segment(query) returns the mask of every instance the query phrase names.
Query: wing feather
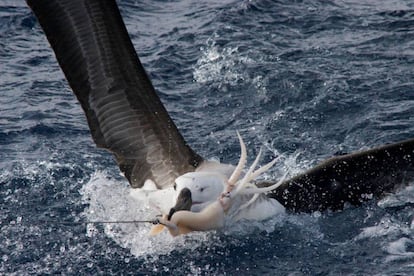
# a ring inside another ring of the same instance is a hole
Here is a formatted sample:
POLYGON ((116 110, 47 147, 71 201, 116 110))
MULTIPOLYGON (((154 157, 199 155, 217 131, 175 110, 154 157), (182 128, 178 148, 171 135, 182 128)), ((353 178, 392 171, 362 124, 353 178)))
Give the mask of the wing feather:
POLYGON ((27 0, 29 5, 38 19, 55 53, 57 59, 73 91, 77 97, 86 115, 93 139, 98 146, 109 150, 114 153, 119 166, 133 187, 141 187, 146 179, 151 179, 161 188, 171 185, 176 177, 186 172, 194 170, 202 160, 186 143, 162 104, 138 58, 128 34, 115 0, 27 0))
MULTIPOLYGON (((309 170, 286 181, 278 188, 269 193, 268 196, 276 199, 288 209, 297 212, 304 212, 323 211, 327 209, 336 210, 343 209, 345 203, 350 203, 354 205, 358 205, 371 198, 371 196, 378 198, 387 193, 395 191, 398 187, 411 182, 414 177, 414 139, 403 141, 378 147, 368 150, 356 152, 340 156, 333 157, 322 162, 318 165, 309 170)), ((259 183, 260 186, 268 186, 270 182, 265 185, 259 183)))

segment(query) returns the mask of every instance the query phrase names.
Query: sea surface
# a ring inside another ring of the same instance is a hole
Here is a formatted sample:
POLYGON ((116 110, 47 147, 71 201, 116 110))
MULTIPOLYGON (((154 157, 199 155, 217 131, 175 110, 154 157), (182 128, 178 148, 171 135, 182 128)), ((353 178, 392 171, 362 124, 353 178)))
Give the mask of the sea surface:
MULTIPOLYGON (((149 237, 150 224, 91 224, 86 221, 152 219, 155 214, 151 208, 131 198, 128 183, 121 175, 111 154, 96 147, 91 138, 84 114, 70 89, 36 20, 24 1, 0 1, 0 275, 93 274, 256 275, 414 275, 414 184, 380 199, 375 199, 359 207, 348 206, 342 211, 278 216, 263 222, 242 222, 219 231, 192 234, 174 239, 165 233, 156 237, 149 237)), ((401 0, 311 0, 307 1, 231 0, 213 0, 141 1, 123 0, 118 2, 134 45, 164 104, 188 143, 202 156, 236 164, 240 153, 235 130, 239 130, 247 144, 250 162, 262 146, 266 153, 262 164, 279 155, 281 160, 265 177, 277 179, 287 170, 294 175, 335 154, 355 151, 414 137, 414 2, 401 0)))

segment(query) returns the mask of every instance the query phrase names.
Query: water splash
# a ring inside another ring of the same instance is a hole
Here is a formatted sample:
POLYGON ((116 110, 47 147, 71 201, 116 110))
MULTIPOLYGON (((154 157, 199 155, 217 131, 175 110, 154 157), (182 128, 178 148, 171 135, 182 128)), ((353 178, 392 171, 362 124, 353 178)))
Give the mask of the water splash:
MULTIPOLYGON (((254 63, 252 59, 241 54, 239 52, 237 47, 221 47, 215 44, 215 38, 210 38, 207 42, 207 46, 200 49, 202 53, 201 57, 198 60, 194 68, 193 77, 195 81, 201 84, 210 84, 214 85, 219 89, 226 85, 233 86, 250 78, 244 69, 248 65, 254 63)), ((260 79, 256 79, 257 85, 260 85, 260 79)))
MULTIPOLYGON (((150 208, 143 202, 138 201, 130 196, 131 189, 127 183, 118 181, 110 178, 103 172, 98 171, 91 177, 90 181, 83 186, 80 192, 85 203, 89 205, 83 213, 87 221, 113 221, 150 220, 154 219, 158 214, 156 210, 150 208)), ((150 237, 149 232, 152 225, 147 223, 146 224, 107 224, 103 225, 103 230, 105 234, 116 242, 120 246, 129 250, 136 257, 148 257, 155 258, 160 255, 168 254, 177 249, 187 250, 196 248, 208 240, 209 233, 195 233, 185 237, 172 238, 167 231, 155 237, 150 237)), ((92 236, 98 230, 89 224, 87 231, 87 235, 92 236)))

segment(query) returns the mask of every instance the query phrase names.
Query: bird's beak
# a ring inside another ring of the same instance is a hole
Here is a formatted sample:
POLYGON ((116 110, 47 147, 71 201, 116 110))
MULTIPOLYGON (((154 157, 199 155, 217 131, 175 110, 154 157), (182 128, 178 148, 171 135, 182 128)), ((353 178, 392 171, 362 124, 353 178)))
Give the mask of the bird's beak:
POLYGON ((170 220, 173 214, 178 211, 185 210, 190 211, 191 209, 192 204, 191 191, 187 188, 183 188, 180 192, 177 198, 177 201, 175 206, 171 208, 169 213, 167 219, 170 220))

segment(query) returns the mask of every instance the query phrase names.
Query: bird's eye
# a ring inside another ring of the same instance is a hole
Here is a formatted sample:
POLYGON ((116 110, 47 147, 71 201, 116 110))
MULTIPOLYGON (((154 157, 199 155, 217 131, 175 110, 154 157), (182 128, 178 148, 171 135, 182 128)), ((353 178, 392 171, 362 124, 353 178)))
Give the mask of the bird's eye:
POLYGON ((205 188, 203 187, 204 188, 200 188, 200 192, 203 192, 205 188))
POLYGON ((174 183, 173 187, 176 192, 177 184, 175 182, 174 183))

